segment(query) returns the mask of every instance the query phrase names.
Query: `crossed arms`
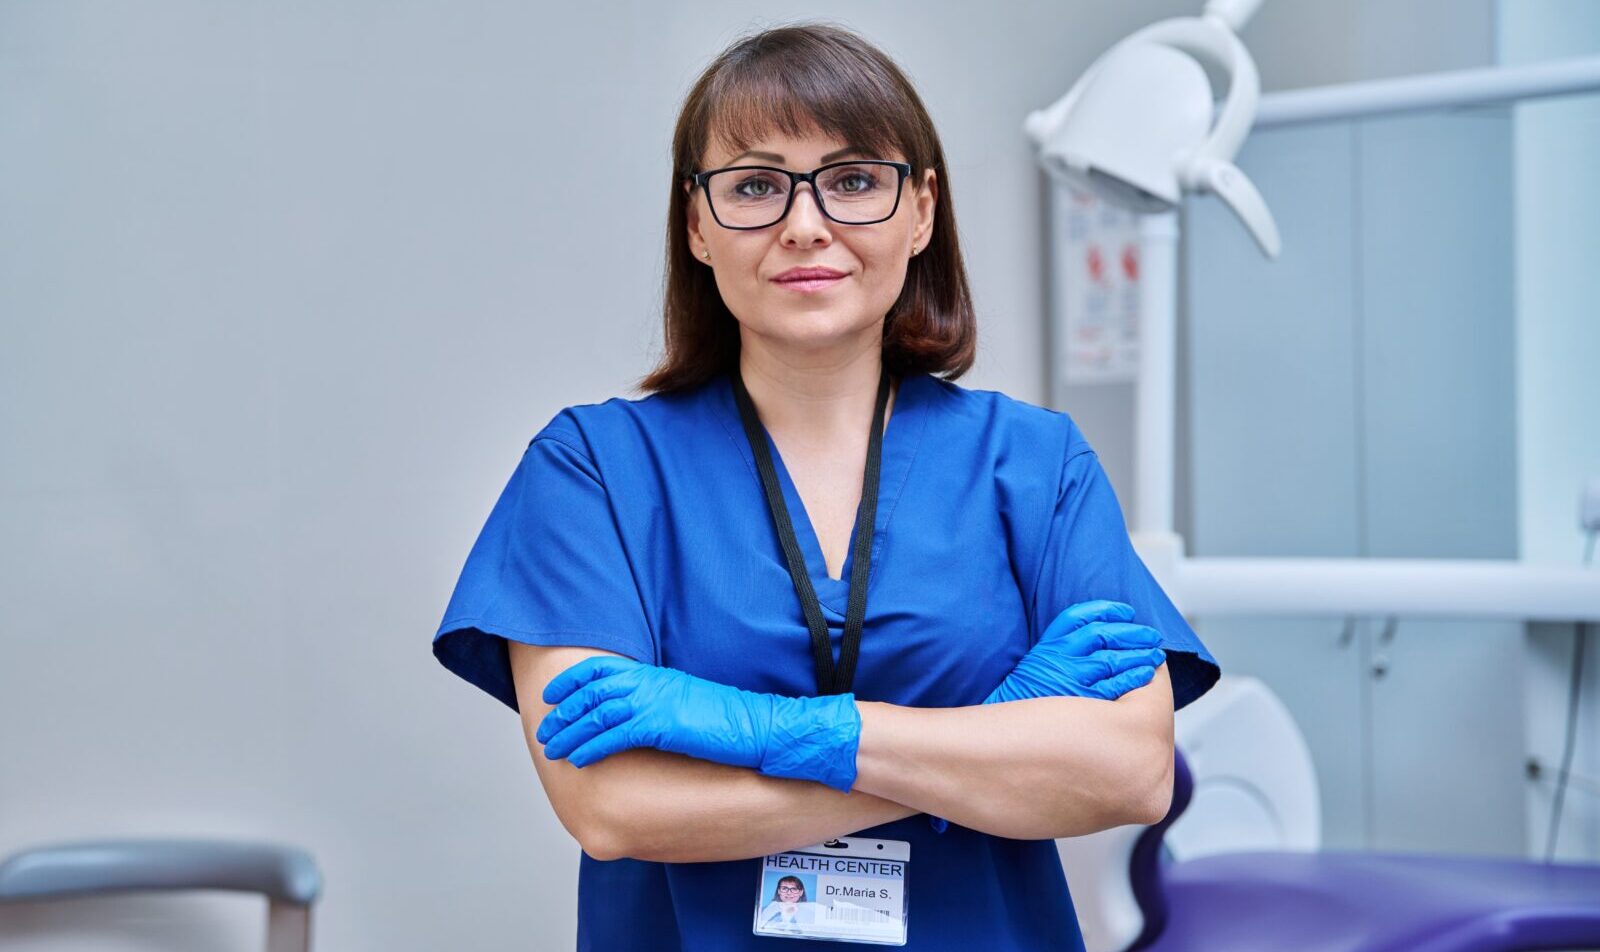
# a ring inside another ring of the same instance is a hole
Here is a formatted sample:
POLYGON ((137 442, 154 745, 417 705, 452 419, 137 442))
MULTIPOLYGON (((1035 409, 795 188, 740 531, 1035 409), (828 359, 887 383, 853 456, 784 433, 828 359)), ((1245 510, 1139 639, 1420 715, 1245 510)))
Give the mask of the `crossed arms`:
POLYGON ((1173 700, 1166 665, 1157 668, 1153 681, 1112 701, 1080 697, 1050 697, 957 708, 915 708, 877 702, 858 702, 862 723, 855 788, 847 795, 817 782, 763 776, 755 771, 647 748, 628 749, 580 770, 564 760, 550 761, 533 735, 551 706, 541 699, 545 684, 581 658, 612 653, 588 647, 536 646, 512 641, 510 659, 526 741, 545 792, 561 823, 592 858, 698 862, 742 859, 812 844, 923 812, 993 835, 1027 840, 1074 836, 1131 823, 1154 823, 1164 815, 1171 801, 1173 758, 1173 700))

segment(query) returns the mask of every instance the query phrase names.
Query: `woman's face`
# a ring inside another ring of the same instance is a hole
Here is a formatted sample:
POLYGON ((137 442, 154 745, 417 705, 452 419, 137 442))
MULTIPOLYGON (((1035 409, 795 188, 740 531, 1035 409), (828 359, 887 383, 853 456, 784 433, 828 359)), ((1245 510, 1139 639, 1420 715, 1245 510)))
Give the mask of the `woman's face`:
POLYGON ((777 888, 778 895, 781 901, 788 902, 797 902, 802 892, 801 887, 797 884, 786 882, 780 884, 777 888))
MULTIPOLYGON (((689 197, 688 222, 690 248, 698 263, 711 268, 724 303, 741 324, 743 335, 754 334, 785 346, 817 351, 858 340, 880 340, 882 322, 902 290, 913 249, 925 249, 931 237, 937 184, 934 170, 928 168, 920 185, 908 176, 901 188, 899 205, 890 219, 867 225, 839 224, 820 212, 810 183, 800 183, 787 216, 774 224, 754 230, 729 229, 719 225, 711 213, 704 190, 695 188, 689 197), (796 267, 827 267, 845 275, 818 290, 800 290, 777 281, 779 275, 796 267)), ((798 139, 779 134, 752 144, 749 151, 736 155, 714 141, 700 171, 736 165, 764 165, 804 172, 848 157, 906 161, 902 154, 872 155, 848 151, 845 143, 816 133, 798 139)))

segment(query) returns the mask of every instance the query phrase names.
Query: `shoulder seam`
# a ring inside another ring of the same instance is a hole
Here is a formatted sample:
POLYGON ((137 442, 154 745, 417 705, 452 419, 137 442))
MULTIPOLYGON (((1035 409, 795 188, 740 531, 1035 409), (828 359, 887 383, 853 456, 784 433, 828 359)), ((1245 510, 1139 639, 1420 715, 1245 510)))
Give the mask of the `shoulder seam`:
MULTIPOLYGON (((534 436, 530 441, 529 446, 541 440, 549 440, 565 447, 575 453, 588 464, 589 468, 594 469, 598 474, 598 468, 587 452, 579 444, 583 441, 576 435, 564 430, 547 428, 534 436)), ((584 475, 598 485, 604 487, 602 480, 585 470, 584 475)))

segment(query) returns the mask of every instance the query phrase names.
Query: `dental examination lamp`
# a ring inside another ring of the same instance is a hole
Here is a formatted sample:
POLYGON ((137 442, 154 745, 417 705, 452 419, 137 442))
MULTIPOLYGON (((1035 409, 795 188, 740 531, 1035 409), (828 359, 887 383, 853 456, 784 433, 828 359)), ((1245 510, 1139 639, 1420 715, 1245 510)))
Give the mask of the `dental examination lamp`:
MULTIPOLYGON (((1184 614, 1289 617, 1407 616, 1568 622, 1600 619, 1600 588, 1586 569, 1483 559, 1284 558, 1188 557, 1174 525, 1178 207, 1187 193, 1213 193, 1236 214, 1264 253, 1275 258, 1281 246, 1277 227, 1260 193, 1232 162, 1255 121, 1260 82, 1253 61, 1236 33, 1260 5, 1260 0, 1209 0, 1198 17, 1173 18, 1142 28, 1101 55, 1058 101, 1027 116, 1023 125, 1051 179, 1139 213, 1138 341, 1133 504, 1128 521, 1131 541, 1152 574, 1184 614), (1212 81, 1227 86, 1219 106, 1212 81)), ((1278 109, 1307 114, 1362 115, 1468 103, 1509 102, 1531 97, 1600 89, 1595 60, 1366 82, 1350 87, 1275 94, 1278 109)))
POLYGON ((1102 54, 1058 102, 1028 115, 1023 128, 1039 149, 1039 160, 1055 181, 1140 213, 1139 361, 1136 421, 1134 545, 1162 586, 1173 590, 1183 556, 1183 540, 1174 531, 1173 499, 1178 208, 1186 192, 1213 192, 1238 216, 1264 253, 1275 258, 1281 245, 1277 227, 1263 197, 1232 161, 1252 126, 1260 93, 1256 66, 1235 32, 1257 9, 1261 0, 1209 0, 1200 16, 1164 20, 1137 31, 1102 54), (1218 108, 1211 77, 1226 81, 1227 91, 1218 108))
POLYGON ((1234 32, 1252 14, 1261 0, 1210 0, 1201 16, 1158 22, 1131 35, 1103 54, 1062 98, 1046 109, 1029 114, 1024 127, 1040 148, 1039 159, 1046 169, 1063 182, 1140 213, 1158 213, 1176 209, 1185 191, 1213 192, 1238 216, 1267 257, 1277 256, 1281 244, 1274 220, 1259 192, 1232 162, 1254 119, 1260 85, 1254 62, 1234 32), (1228 94, 1214 117, 1214 100, 1206 66, 1228 79, 1228 94))

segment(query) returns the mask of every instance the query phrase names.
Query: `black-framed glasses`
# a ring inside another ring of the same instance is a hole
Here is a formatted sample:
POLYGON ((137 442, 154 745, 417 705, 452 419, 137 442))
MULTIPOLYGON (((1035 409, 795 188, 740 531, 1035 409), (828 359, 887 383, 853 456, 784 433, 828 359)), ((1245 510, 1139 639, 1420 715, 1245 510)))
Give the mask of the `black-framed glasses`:
POLYGON ((828 164, 806 173, 766 166, 735 166, 696 173, 687 179, 704 190, 714 219, 725 228, 744 230, 765 228, 783 219, 791 208, 800 183, 809 181, 818 207, 826 217, 841 224, 860 225, 877 223, 892 218, 897 210, 904 181, 913 168, 907 163, 882 160, 855 160, 828 164))

